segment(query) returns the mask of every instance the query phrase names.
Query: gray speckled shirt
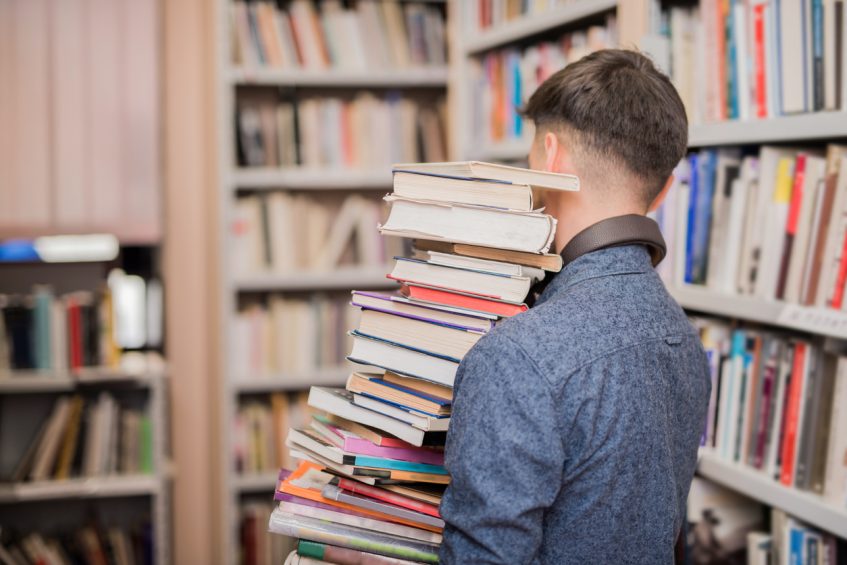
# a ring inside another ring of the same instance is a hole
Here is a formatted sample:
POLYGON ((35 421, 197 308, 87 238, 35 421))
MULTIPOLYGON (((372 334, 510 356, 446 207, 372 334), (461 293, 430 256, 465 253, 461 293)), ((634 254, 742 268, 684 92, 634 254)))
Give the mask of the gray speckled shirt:
POLYGON ((633 245, 594 251, 571 262, 550 282, 533 309, 504 322, 477 343, 460 365, 456 380, 453 415, 446 448, 446 465, 453 478, 440 507, 447 524, 440 556, 443 564, 605 564, 610 563, 673 564, 673 546, 685 516, 685 502, 693 474, 710 391, 708 364, 698 336, 653 269, 646 247, 633 245))

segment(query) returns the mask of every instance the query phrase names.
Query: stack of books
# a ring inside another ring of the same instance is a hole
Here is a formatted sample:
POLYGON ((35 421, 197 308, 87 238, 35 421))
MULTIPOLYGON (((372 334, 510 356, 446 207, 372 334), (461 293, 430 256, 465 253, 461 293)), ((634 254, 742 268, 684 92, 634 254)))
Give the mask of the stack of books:
POLYGON ((471 347, 502 320, 526 310, 525 300, 533 284, 545 277, 545 271, 561 270, 561 256, 548 254, 556 229, 556 219, 535 210, 533 189, 579 190, 578 178, 477 162, 395 165, 393 193, 385 197, 392 207, 381 234, 415 239, 412 257, 398 257, 388 277, 402 284, 398 293, 352 292, 352 305, 362 310, 349 359, 365 368, 350 375, 345 389, 312 387, 308 403, 318 411, 307 428, 290 430, 287 441, 293 457, 302 461, 294 472, 282 471, 276 497, 280 504, 270 517, 270 531, 301 539, 290 563, 308 562, 375 563, 437 562, 444 524, 438 506, 450 478, 444 466, 444 446, 451 416, 454 380, 459 363, 471 347))

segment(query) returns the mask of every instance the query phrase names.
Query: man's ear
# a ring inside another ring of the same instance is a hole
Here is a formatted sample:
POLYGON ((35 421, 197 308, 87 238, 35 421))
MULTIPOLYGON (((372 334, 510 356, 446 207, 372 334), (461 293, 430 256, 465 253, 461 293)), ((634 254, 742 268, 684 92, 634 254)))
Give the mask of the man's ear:
POLYGON ((667 180, 664 186, 659 194, 655 198, 649 207, 647 212, 652 212, 656 210, 662 203, 666 197, 669 190, 673 184, 674 178, 672 174, 667 180))
POLYGON ((560 173, 560 153, 563 148, 559 141, 558 136, 554 133, 548 130, 544 135, 545 167, 544 171, 560 173))

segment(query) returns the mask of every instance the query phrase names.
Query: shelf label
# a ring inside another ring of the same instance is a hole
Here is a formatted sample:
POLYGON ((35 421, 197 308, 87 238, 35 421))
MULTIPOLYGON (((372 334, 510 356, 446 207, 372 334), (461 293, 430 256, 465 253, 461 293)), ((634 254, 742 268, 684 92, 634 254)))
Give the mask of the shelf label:
POLYGON ((819 334, 842 338, 847 338, 847 313, 838 310, 816 307, 809 307, 792 304, 787 304, 781 309, 778 319, 779 324, 819 334))

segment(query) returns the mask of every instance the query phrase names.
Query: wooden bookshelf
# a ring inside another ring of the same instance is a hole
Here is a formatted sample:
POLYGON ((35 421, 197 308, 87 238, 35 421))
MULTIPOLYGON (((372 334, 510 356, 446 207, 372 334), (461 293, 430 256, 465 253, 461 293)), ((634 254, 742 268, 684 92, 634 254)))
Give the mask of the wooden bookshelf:
POLYGON ((465 53, 469 55, 476 55, 485 51, 524 41, 534 36, 559 28, 569 26, 587 18, 603 14, 616 8, 618 4, 618 0, 576 0, 556 8, 551 8, 543 12, 529 16, 520 17, 489 29, 475 32, 465 41, 464 48, 465 53))
POLYGON ((838 111, 836 112, 822 112, 785 116, 768 119, 741 121, 737 120, 707 124, 692 125, 689 130, 689 148, 725 145, 780 143, 794 143, 842 139, 847 135, 847 112, 838 111))
POLYGON ((847 538, 847 508, 839 508, 829 503, 816 494, 802 491, 780 484, 757 470, 738 463, 725 461, 709 450, 703 449, 698 462, 697 473, 701 476, 763 503, 781 509, 807 523, 842 538, 847 538))
POLYGON ((392 185, 392 177, 390 169, 371 171, 363 170, 289 168, 260 168, 256 169, 238 168, 232 174, 232 186, 236 188, 263 189, 273 189, 288 188, 300 190, 358 190, 377 189, 388 190, 392 185))
POLYGON ((383 88, 419 87, 424 88, 445 88, 448 72, 446 67, 423 67, 406 69, 357 71, 333 70, 325 71, 291 70, 268 68, 231 68, 227 73, 230 81, 236 85, 255 85, 303 87, 352 88, 364 87, 383 88))

